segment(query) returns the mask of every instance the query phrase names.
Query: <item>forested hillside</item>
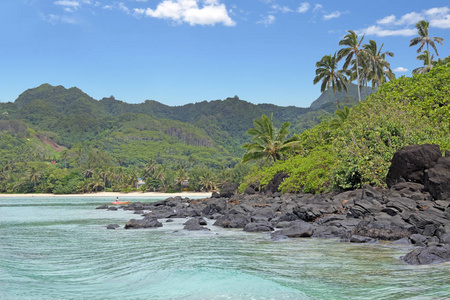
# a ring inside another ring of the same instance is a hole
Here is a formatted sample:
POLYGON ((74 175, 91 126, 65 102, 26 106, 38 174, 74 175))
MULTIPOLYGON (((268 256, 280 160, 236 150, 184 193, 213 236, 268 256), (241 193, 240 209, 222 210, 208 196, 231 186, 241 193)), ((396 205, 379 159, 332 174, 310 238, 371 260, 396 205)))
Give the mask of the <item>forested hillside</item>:
MULTIPOLYGON (((112 97, 95 100, 80 89, 44 84, 24 92, 12 103, 0 103, 0 156, 0 192, 69 192, 110 189, 133 188, 138 177, 143 178, 156 189, 176 188, 174 183, 178 181, 178 188, 182 188, 180 181, 190 179, 190 188, 212 187, 226 181, 240 182, 250 167, 239 165, 243 152, 241 146, 250 139, 245 133, 252 125, 253 120, 261 116, 273 114, 275 127, 286 121, 293 123, 291 134, 299 133, 320 122, 324 117, 331 116, 337 106, 333 98, 323 101, 319 109, 277 106, 272 104, 254 104, 241 100, 237 96, 223 100, 206 101, 173 107, 151 100, 138 104, 130 104, 112 97), (130 184, 116 182, 115 177, 126 178, 115 172, 129 174, 130 184), (220 171, 223 179, 208 182, 206 176, 217 178, 220 171), (54 177, 59 178, 57 183, 51 183, 54 177), (202 175, 204 183, 199 184, 202 175), (191 176, 185 175, 189 169, 191 176), (192 184, 197 177, 197 185, 192 184), (52 173, 58 171, 59 176, 52 173), (195 168, 199 169, 196 176, 195 168), (83 181, 85 186, 78 184, 83 181), (156 179, 158 171, 160 178, 156 179)), ((355 99, 350 97, 347 105, 354 105, 355 99)))

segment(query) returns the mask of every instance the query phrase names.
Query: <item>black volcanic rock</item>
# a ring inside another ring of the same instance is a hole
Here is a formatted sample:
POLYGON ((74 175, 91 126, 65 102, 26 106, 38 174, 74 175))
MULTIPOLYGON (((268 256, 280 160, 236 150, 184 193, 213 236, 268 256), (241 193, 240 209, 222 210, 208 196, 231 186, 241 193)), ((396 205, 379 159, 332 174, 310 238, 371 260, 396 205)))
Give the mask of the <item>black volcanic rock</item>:
POLYGON ((438 159, 442 157, 440 149, 438 145, 430 144, 425 144, 423 145, 417 145, 405 146, 394 154, 390 168, 386 178, 386 184, 390 187, 400 182, 409 182, 424 183, 425 174, 425 170, 434 167, 438 159))

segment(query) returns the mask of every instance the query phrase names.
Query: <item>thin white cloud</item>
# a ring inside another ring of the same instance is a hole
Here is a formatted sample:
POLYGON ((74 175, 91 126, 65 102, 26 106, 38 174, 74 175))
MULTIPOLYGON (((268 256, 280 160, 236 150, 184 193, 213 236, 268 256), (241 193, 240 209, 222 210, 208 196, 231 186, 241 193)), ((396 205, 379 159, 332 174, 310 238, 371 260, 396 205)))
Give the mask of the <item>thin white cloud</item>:
POLYGON ((74 7, 78 7, 80 6, 80 2, 76 1, 65 0, 61 0, 59 1, 55 1, 54 3, 55 5, 64 6, 74 7))
POLYGON ((266 16, 261 20, 255 23, 260 24, 262 24, 266 26, 266 27, 275 23, 276 19, 276 17, 272 15, 267 15, 269 16, 266 16))
POLYGON ((431 27, 435 27, 443 29, 447 29, 450 28, 450 7, 435 7, 427 10, 423 10, 420 12, 415 12, 415 11, 405 14, 398 18, 394 15, 390 15, 378 20, 375 25, 358 31, 369 35, 384 36, 412 36, 418 33, 414 26, 418 21, 423 20, 429 21, 431 27))
POLYGON ((394 23, 394 22, 396 19, 395 15, 392 15, 388 16, 382 19, 377 21, 377 24, 384 25, 394 23))
POLYGON ((300 13, 306 13, 310 8, 310 4, 307 2, 303 2, 303 4, 302 2, 298 8, 297 7, 297 12, 300 13))
POLYGON ((319 4, 315 4, 313 11, 315 13, 319 11, 323 8, 323 5, 319 4))
POLYGON ((323 16, 324 20, 329 20, 335 18, 339 18, 341 16, 341 12, 337 11, 332 12, 331 14, 325 15, 323 16))
POLYGON ((118 9, 126 13, 127 14, 131 13, 130 12, 130 9, 122 2, 121 2, 116 5, 118 5, 118 9))
POLYGON ((206 0, 202 1, 196 0, 164 0, 154 9, 149 8, 145 9, 134 9, 134 14, 137 16, 144 15, 148 17, 171 20, 177 23, 187 23, 192 26, 197 25, 214 25, 220 23, 224 24, 226 26, 235 26, 236 24, 229 16, 225 4, 220 4, 218 0, 206 0), (199 2, 203 3, 203 7, 199 7, 199 2))
POLYGON ((382 27, 375 25, 367 28, 363 29, 357 31, 358 34, 375 35, 380 37, 391 36, 412 36, 416 34, 417 33, 417 29, 406 28, 400 29, 386 29, 382 27))
POLYGON ((79 20, 73 17, 68 16, 64 15, 59 15, 51 14, 45 15, 41 14, 41 19, 53 25, 59 24, 60 23, 64 23, 69 24, 76 25, 80 23, 79 20))
POLYGON ((277 4, 273 4, 272 7, 273 11, 270 13, 275 13, 280 12, 285 13, 289 13, 293 12, 293 10, 286 6, 281 6, 277 4))
POLYGON ((410 71, 406 68, 402 67, 398 67, 394 69, 393 68, 393 72, 402 73, 410 71))

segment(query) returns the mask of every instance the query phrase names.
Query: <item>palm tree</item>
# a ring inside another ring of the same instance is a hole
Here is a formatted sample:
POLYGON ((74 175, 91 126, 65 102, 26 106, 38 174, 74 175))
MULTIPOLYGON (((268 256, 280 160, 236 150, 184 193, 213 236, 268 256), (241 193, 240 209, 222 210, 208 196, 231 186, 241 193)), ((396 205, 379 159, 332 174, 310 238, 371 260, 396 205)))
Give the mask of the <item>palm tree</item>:
POLYGON ((364 38, 364 34, 360 40, 357 35, 353 30, 349 30, 347 35, 344 36, 344 37, 339 43, 340 46, 347 46, 339 50, 337 57, 339 61, 345 56, 345 61, 342 69, 347 69, 351 63, 354 56, 356 60, 354 60, 356 68, 357 78, 358 96, 358 100, 361 101, 360 85, 359 66, 359 55, 361 51, 361 44, 364 38))
POLYGON ((33 184, 34 189, 36 187, 36 183, 41 179, 42 175, 42 171, 40 171, 37 167, 33 166, 29 168, 28 173, 28 178, 33 184))
POLYGON ((152 159, 150 159, 150 160, 146 166, 145 168, 145 172, 143 178, 152 177, 158 166, 156 162, 152 159))
POLYGON ((328 55, 323 56, 321 60, 316 63, 316 76, 313 81, 313 84, 315 84, 322 80, 321 88, 321 92, 323 92, 327 89, 332 88, 337 105, 338 109, 340 106, 336 94, 336 90, 340 92, 343 88, 348 93, 347 84, 347 80, 346 75, 349 75, 350 71, 346 70, 337 70, 338 61, 335 52, 334 56, 328 55))
POLYGON ((422 60, 423 62, 423 66, 415 69, 412 72, 413 75, 420 74, 424 74, 430 71, 433 63, 434 63, 433 59, 434 57, 432 54, 430 58, 430 52, 429 54, 428 50, 424 50, 423 53, 422 53, 417 56, 417 60, 422 60), (431 62, 431 64, 428 63, 431 62))
POLYGON ((187 169, 183 166, 180 165, 178 168, 176 176, 176 180, 175 184, 180 186, 181 189, 184 187, 189 179, 189 177, 187 169))
POLYGON ((334 118, 331 120, 329 125, 330 129, 335 129, 340 128, 345 121, 348 117, 350 113, 350 108, 346 106, 345 105, 343 110, 339 110, 341 109, 335 111, 335 118, 334 118))
POLYGON ((158 166, 155 172, 155 179, 159 181, 162 185, 163 186, 163 190, 164 192, 166 191, 166 187, 167 171, 165 166, 163 165, 158 165, 158 166))
POLYGON ((377 43, 373 40, 369 40, 369 44, 363 45, 363 49, 362 56, 364 58, 364 62, 368 65, 368 76, 372 81, 372 89, 375 85, 377 87, 388 79, 390 80, 395 79, 395 75, 391 70, 389 62, 386 61, 386 55, 394 58, 394 53, 387 51, 381 52, 384 45, 383 43, 378 50, 377 43))
MULTIPOLYGON (((440 44, 443 45, 443 43, 444 39, 440 37, 429 37, 429 22, 428 22, 424 20, 420 20, 415 26, 418 30, 418 32, 419 36, 412 39, 411 39, 409 47, 419 45, 417 52, 418 53, 422 52, 424 46, 426 45, 426 50, 429 54, 429 46, 431 46, 434 50, 437 56, 439 56, 435 43, 435 42, 440 44)), ((428 58, 427 64, 431 69, 431 58, 429 55, 428 58)))
POLYGON ((248 130, 247 134, 253 136, 251 143, 246 143, 241 147, 247 150, 243 157, 243 163, 253 160, 264 158, 267 160, 271 160, 274 162, 281 159, 283 153, 285 153, 293 149, 300 142, 297 136, 286 139, 288 132, 287 128, 290 126, 290 122, 285 122, 277 132, 273 125, 273 114, 270 115, 270 118, 263 114, 262 117, 253 121, 254 127, 248 130))
POLYGON ((207 191, 215 190, 216 184, 214 180, 213 175, 209 170, 199 177, 199 184, 207 191))

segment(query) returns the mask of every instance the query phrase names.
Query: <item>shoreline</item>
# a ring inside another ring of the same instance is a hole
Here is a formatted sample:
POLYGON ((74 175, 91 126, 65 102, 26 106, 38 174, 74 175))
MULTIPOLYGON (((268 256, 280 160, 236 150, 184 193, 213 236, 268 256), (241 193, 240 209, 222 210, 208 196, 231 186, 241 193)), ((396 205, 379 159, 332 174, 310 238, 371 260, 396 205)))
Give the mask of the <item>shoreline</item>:
POLYGON ((212 196, 212 192, 187 192, 173 193, 151 192, 144 192, 146 193, 138 192, 131 192, 127 193, 119 192, 97 192, 99 193, 77 194, 0 194, 0 198, 6 198, 37 197, 102 197, 106 198, 110 197, 115 199, 117 197, 121 198, 134 197, 134 198, 141 197, 163 197, 167 198, 179 196, 184 197, 195 197, 208 198, 212 196))

